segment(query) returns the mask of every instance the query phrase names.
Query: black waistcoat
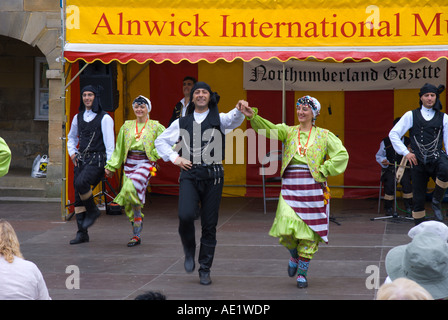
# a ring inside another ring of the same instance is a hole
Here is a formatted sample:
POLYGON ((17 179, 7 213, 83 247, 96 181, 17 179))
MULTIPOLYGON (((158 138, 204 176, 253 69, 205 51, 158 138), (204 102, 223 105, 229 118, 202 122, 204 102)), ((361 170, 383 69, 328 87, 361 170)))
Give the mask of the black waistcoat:
POLYGON ((179 119, 179 123, 181 140, 180 144, 181 148, 179 153, 182 157, 190 160, 194 164, 205 164, 220 163, 225 158, 225 136, 220 127, 220 119, 218 109, 219 108, 215 107, 210 109, 209 113, 202 123, 197 123, 194 119, 194 114, 191 113, 179 119))
MULTIPOLYGON (((403 156, 395 152, 389 137, 387 137, 383 139, 384 145, 385 145, 386 157, 389 162, 393 164, 394 163, 400 164, 401 161, 403 156)), ((410 140, 409 138, 405 136, 404 139, 404 143, 406 147, 410 147, 410 140)))
POLYGON ((105 152, 106 150, 103 139, 103 136, 101 128, 101 122, 103 118, 106 113, 103 111, 95 116, 93 120, 89 122, 85 122, 83 118, 84 111, 78 114, 78 124, 79 146, 79 153, 88 152, 105 152))
POLYGON ((442 151, 443 141, 443 113, 436 111, 434 116, 430 121, 426 121, 421 114, 420 108, 419 108, 412 111, 413 117, 413 127, 409 130, 411 142, 411 147, 417 158, 417 159, 425 164, 437 161, 442 151), (427 145, 433 142, 437 143, 434 149, 435 152, 428 154, 423 154, 417 144, 427 145))

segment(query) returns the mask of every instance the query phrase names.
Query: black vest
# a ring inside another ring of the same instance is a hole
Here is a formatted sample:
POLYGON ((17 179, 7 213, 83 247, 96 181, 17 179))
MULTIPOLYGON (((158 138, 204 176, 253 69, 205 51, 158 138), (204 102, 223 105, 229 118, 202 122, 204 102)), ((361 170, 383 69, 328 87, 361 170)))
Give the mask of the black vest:
MULTIPOLYGON (((387 137, 383 139, 384 145, 385 145, 386 157, 390 164, 391 163, 395 163, 400 164, 403 156, 395 152, 390 139, 391 138, 387 137)), ((410 147, 410 140, 409 138, 405 136, 404 139, 404 143, 406 147, 410 147)))
POLYGON ((441 154, 443 145, 443 113, 436 111, 434 116, 430 121, 426 121, 421 114, 420 108, 419 108, 412 111, 413 117, 413 127, 409 130, 411 142, 411 147, 417 158, 417 159, 425 164, 437 161, 441 154), (427 145, 433 142, 437 143, 432 153, 428 154, 423 154, 417 144, 427 145))
POLYGON ((106 148, 104 144, 102 131, 101 128, 101 122, 103 118, 106 113, 103 111, 95 116, 93 120, 89 122, 85 122, 83 118, 84 111, 78 114, 78 124, 79 146, 79 153, 88 152, 105 152, 106 148))
POLYGON ((181 130, 180 134, 181 140, 180 145, 181 147, 179 152, 182 157, 188 159, 194 164, 207 164, 220 163, 225 157, 225 136, 220 127, 220 119, 217 106, 210 109, 209 113, 202 123, 198 124, 194 119, 194 114, 191 113, 179 119, 179 126, 181 130))

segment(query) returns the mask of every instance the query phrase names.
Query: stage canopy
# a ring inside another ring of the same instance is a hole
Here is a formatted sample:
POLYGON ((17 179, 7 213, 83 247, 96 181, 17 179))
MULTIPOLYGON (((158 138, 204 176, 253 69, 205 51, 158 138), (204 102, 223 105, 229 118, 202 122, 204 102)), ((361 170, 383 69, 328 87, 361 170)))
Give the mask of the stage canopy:
POLYGON ((204 60, 212 63, 220 59, 230 62, 236 59, 247 61, 257 58, 264 60, 275 58, 281 61, 292 59, 306 60, 367 61, 379 62, 386 59, 394 62, 404 59, 414 62, 424 58, 432 61, 448 57, 448 3, 444 1, 404 0, 380 0, 371 3, 359 0, 319 1, 313 0, 248 0, 244 1, 238 0, 127 0, 66 0, 66 29, 64 55, 67 61, 74 62, 81 59, 89 63, 98 60, 107 63, 114 61, 125 63, 132 61, 143 63, 150 61, 157 63, 168 61, 175 63, 186 60, 192 63, 204 60))

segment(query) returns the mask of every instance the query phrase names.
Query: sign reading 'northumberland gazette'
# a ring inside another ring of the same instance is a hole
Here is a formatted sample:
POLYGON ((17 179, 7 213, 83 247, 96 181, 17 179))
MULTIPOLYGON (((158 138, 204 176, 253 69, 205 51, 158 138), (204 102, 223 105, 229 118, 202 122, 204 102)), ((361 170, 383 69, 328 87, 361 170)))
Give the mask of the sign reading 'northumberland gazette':
POLYGON ((244 63, 244 90, 283 90, 283 83, 286 91, 353 91, 407 89, 421 88, 426 83, 437 85, 446 83, 446 59, 441 59, 435 62, 423 59, 416 63, 412 63, 406 60, 395 63, 385 61, 378 63, 369 62, 349 63, 308 62, 292 60, 283 63, 275 59, 264 61, 256 59, 249 62, 244 63))

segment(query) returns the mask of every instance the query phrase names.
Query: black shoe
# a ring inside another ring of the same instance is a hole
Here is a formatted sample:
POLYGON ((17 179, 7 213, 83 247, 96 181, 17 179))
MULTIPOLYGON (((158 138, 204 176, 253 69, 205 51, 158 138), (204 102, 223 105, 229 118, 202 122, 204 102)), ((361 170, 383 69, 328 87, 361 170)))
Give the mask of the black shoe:
POLYGON ((89 242, 89 237, 87 233, 87 232, 78 231, 76 235, 75 239, 70 240, 70 245, 83 243, 85 242, 89 242))
POLYGON ((304 277, 305 281, 297 281, 297 287, 301 289, 304 288, 308 287, 308 282, 306 278, 307 277, 304 277))
POLYGON ((70 242, 71 245, 76 244, 84 243, 85 242, 89 242, 89 237, 87 231, 87 230, 82 227, 85 217, 86 213, 82 212, 75 215, 78 229, 75 239, 72 239, 70 242))
POLYGON ((432 204, 432 208, 434 212, 435 218, 436 221, 440 221, 440 222, 444 220, 444 218, 442 212, 441 203, 436 200, 433 197, 432 204))
POLYGON ((82 201, 86 209, 86 211, 84 219, 82 224, 82 228, 86 230, 91 226, 93 225, 96 220, 100 215, 101 214, 94 200, 93 196, 91 196, 87 199, 82 201))
POLYGON ((414 218, 415 227, 416 226, 425 221, 426 221, 426 217, 422 217, 424 218, 416 218, 418 219, 414 218))
POLYGON ((190 256, 185 256, 184 267, 186 272, 189 273, 193 272, 195 268, 195 265, 194 258, 190 256))
POLYGON ((141 238, 137 236, 134 236, 128 243, 127 245, 128 247, 132 247, 140 244, 141 242, 141 238))
POLYGON ((189 273, 193 272, 195 268, 195 263, 194 259, 195 253, 195 247, 192 248, 183 250, 185 251, 185 256, 184 267, 186 272, 189 273))
POLYGON ((92 226, 97 219, 100 215, 101 214, 98 208, 96 208, 96 210, 92 212, 87 212, 86 215, 85 219, 84 219, 82 227, 85 229, 87 229, 92 226))
POLYGON ((298 267, 298 263, 291 260, 293 259, 291 257, 288 263, 288 273, 289 277, 294 277, 297 273, 298 267))
POLYGON ((212 282, 210 276, 210 271, 201 271, 199 272, 200 284, 203 285, 210 285, 212 282))
POLYGON ((393 216, 394 214, 394 209, 392 208, 386 208, 386 215, 389 216, 393 216))
POLYGON ((442 212, 442 203, 445 192, 445 189, 442 188, 438 185, 437 184, 433 193, 432 202, 432 208, 434 212, 435 218, 435 220, 439 221, 443 221, 444 219, 442 212))

